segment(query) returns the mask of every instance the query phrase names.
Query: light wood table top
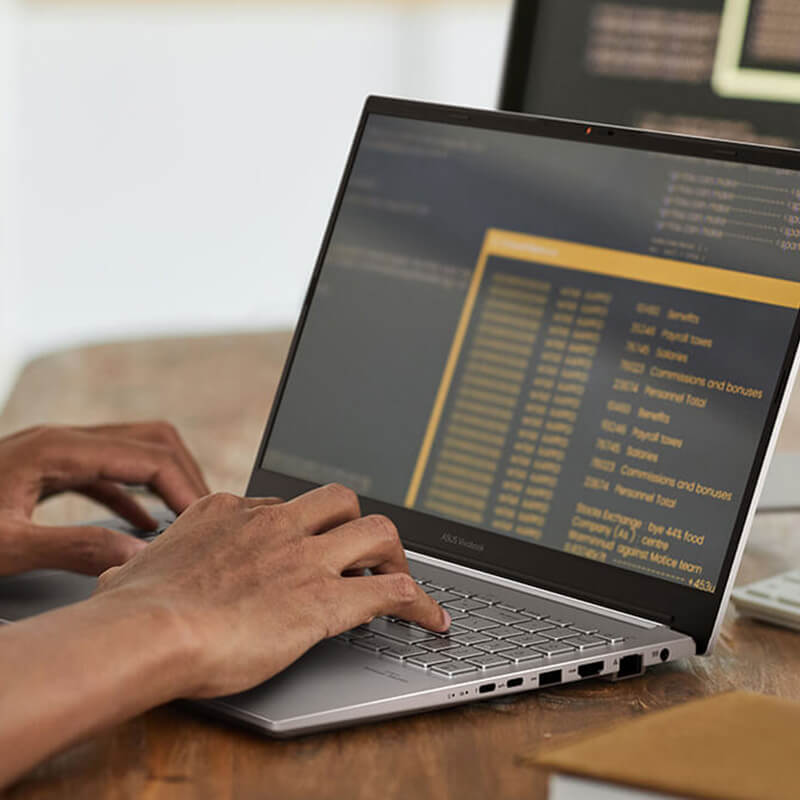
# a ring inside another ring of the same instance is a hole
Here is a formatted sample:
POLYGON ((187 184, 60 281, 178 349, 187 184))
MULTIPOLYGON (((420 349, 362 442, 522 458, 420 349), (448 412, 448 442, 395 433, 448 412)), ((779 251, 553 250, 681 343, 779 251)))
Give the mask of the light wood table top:
MULTIPOLYGON (((400 798, 404 800, 489 798, 529 800, 546 797, 546 775, 525 762, 532 752, 587 731, 692 699, 740 687, 800 700, 800 635, 741 619, 730 609, 715 655, 656 668, 643 677, 615 684, 597 681, 534 692, 505 701, 492 701, 288 741, 273 741, 171 706, 147 713, 52 758, 6 793, 9 798, 213 798, 400 798)), ((243 491, 289 342, 288 334, 278 333, 112 344, 54 355, 34 362, 25 370, 0 420, 0 434, 40 422, 90 423, 167 417, 177 425, 199 457, 214 489, 243 491)), ((758 516, 738 580, 748 582, 800 564, 800 518, 796 515, 758 516)), ((79 519, 98 514, 78 500, 63 498, 45 504, 42 519, 79 519)), ((780 445, 800 450, 800 403, 794 405, 780 445)))

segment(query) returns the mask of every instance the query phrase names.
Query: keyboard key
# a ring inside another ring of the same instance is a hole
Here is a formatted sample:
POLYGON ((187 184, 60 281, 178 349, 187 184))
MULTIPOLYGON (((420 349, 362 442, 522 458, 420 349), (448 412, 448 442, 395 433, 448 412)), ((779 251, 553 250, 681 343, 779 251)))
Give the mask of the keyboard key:
POLYGON ((449 591, 433 590, 428 591, 428 595, 438 603, 444 603, 449 601, 458 599, 460 596, 449 591))
POLYGON ((596 626, 592 626, 588 624, 571 624, 571 629, 578 632, 578 633, 588 635, 597 633, 598 629, 596 626))
POLYGON ((477 609, 473 612, 473 615, 494 621, 496 624, 509 625, 526 621, 526 617, 518 613, 501 608, 497 605, 492 607, 477 609))
POLYGON ((558 618, 548 617, 548 621, 551 625, 556 626, 563 627, 567 627, 571 625, 569 621, 558 618))
POLYGON ((471 657, 468 662, 484 669, 488 669, 509 664, 510 662, 505 658, 487 653, 483 655, 471 657))
POLYGON ((411 645, 395 644, 394 646, 386 649, 381 652, 381 656, 386 656, 400 661, 404 660, 410 656, 425 654, 423 650, 417 646, 411 645))
POLYGON ((473 594, 475 595, 470 595, 471 598, 486 605, 493 605, 497 602, 495 598, 485 595, 473 594))
POLYGON ((366 624, 364 627, 374 634, 383 635, 404 643, 411 643, 424 640, 435 636, 433 632, 425 631, 420 628, 414 628, 398 623, 391 622, 382 618, 377 618, 366 624))
POLYGON ((535 649, 549 656, 572 652, 576 649, 572 646, 562 642, 552 641, 535 646, 535 649))
POLYGON ((527 633, 534 633, 555 628, 549 622, 541 620, 526 620, 514 625, 514 627, 527 633))
POLYGON ((605 640, 608 644, 619 644, 625 641, 624 637, 622 635, 616 634, 597 633, 596 635, 601 638, 605 640))
POLYGON ((546 619, 548 615, 543 612, 528 608, 522 608, 518 611, 534 619, 541 620, 546 619))
POLYGON ((467 616, 454 622, 452 627, 454 634, 456 628, 461 628, 473 631, 483 631, 487 629, 496 627, 497 623, 489 620, 473 616, 467 616))
POLYGON ((516 646, 523 647, 528 647, 534 645, 543 644, 548 642, 548 640, 537 634, 524 634, 507 640, 516 646))
POLYGON ((486 635, 487 634, 471 631, 464 631, 452 636, 451 639, 461 645, 474 645, 483 642, 490 641, 490 636, 486 635))
MULTIPOLYGON (((437 633, 424 628, 416 623, 412 623, 400 620, 397 624, 410 628, 414 631, 422 634, 428 638, 441 638, 447 636, 447 633, 437 633)), ((422 642, 422 639, 418 640, 422 642)))
POLYGON ((519 636, 521 632, 513 626, 499 626, 486 629, 483 633, 484 633, 488 636, 500 639, 505 639, 516 636, 519 636))
POLYGON ((538 634, 545 638, 556 641, 568 638, 575 635, 575 631, 571 630, 568 628, 554 628, 543 631, 538 634))
POLYGON ((515 604, 504 601, 499 601, 494 604, 499 608, 509 611, 515 612, 519 610, 519 607, 515 604))
POLYGON ((371 635, 369 631, 361 627, 346 631, 344 635, 351 639, 364 638, 371 635))
POLYGON ((434 665, 448 661, 450 657, 443 653, 434 653, 426 652, 418 655, 413 655, 408 658, 408 663, 417 666, 428 668, 434 665))
POLYGON ((538 659, 542 659, 544 657, 542 653, 524 648, 515 648, 517 649, 505 651, 502 653, 503 657, 508 659, 516 663, 521 663, 538 659))
POLYGON ((452 659, 460 660, 469 658, 475 655, 480 655, 482 651, 474 647, 460 646, 448 650, 447 655, 452 659))
POLYGON ((428 586, 435 590, 447 591, 450 587, 442 584, 436 581, 430 581, 426 581, 428 586))
POLYGON ((604 639, 594 636, 585 634, 565 639, 564 642, 570 644, 582 650, 607 645, 607 643, 604 639))
POLYGON ((358 639, 353 642, 354 646, 371 652, 378 653, 391 647, 396 646, 396 642, 380 636, 370 636, 362 639, 358 639))
POLYGON ((461 646, 447 637, 444 638, 427 640, 419 643, 419 646, 423 649, 430 652, 438 652, 461 646))
POLYGON ((463 661, 449 661, 432 666, 433 672, 449 677, 453 677, 478 671, 478 667, 467 662, 463 661))
POLYGON ((457 598, 457 599, 443 603, 446 608, 464 612, 470 612, 484 608, 484 604, 469 598, 457 598))
POLYGON ((497 653, 505 650, 514 649, 515 645, 505 640, 499 640, 495 639, 477 645, 480 649, 488 653, 497 653))

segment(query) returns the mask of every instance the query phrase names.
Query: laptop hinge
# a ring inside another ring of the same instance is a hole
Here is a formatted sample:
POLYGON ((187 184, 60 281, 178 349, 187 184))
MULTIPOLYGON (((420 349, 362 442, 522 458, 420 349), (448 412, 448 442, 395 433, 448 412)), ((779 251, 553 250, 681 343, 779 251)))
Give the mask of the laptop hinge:
POLYGON ((671 619, 659 613, 649 613, 642 609, 624 609, 605 605, 600 598, 595 602, 578 598, 570 594, 540 587, 464 565, 416 551, 406 549, 407 555, 417 561, 425 564, 493 583, 511 589, 531 594, 615 619, 647 628, 652 628, 662 625, 669 626, 671 619))

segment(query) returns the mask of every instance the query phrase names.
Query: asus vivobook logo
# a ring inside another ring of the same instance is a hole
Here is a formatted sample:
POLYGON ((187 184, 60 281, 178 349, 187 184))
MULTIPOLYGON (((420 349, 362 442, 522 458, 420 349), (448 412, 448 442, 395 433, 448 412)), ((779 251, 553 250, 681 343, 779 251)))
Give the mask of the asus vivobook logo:
POLYGON ((470 540, 449 532, 444 532, 441 536, 441 541, 450 545, 455 545, 473 550, 481 553, 484 549, 484 545, 480 543, 470 540))

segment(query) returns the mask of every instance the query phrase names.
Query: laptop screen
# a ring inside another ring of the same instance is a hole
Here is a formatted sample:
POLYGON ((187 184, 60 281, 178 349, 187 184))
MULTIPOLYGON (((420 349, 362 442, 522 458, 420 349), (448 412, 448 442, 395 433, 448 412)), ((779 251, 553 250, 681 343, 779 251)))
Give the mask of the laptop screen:
POLYGON ((769 413, 780 384, 800 301, 797 260, 800 249, 800 184, 794 171, 374 114, 367 118, 265 451, 263 468, 313 482, 339 481, 371 498, 524 542, 707 592, 715 591, 769 413))
POLYGON ((572 0, 518 0, 501 105, 510 110, 743 141, 790 146, 800 146, 800 45, 800 3, 793 0, 572 0))

